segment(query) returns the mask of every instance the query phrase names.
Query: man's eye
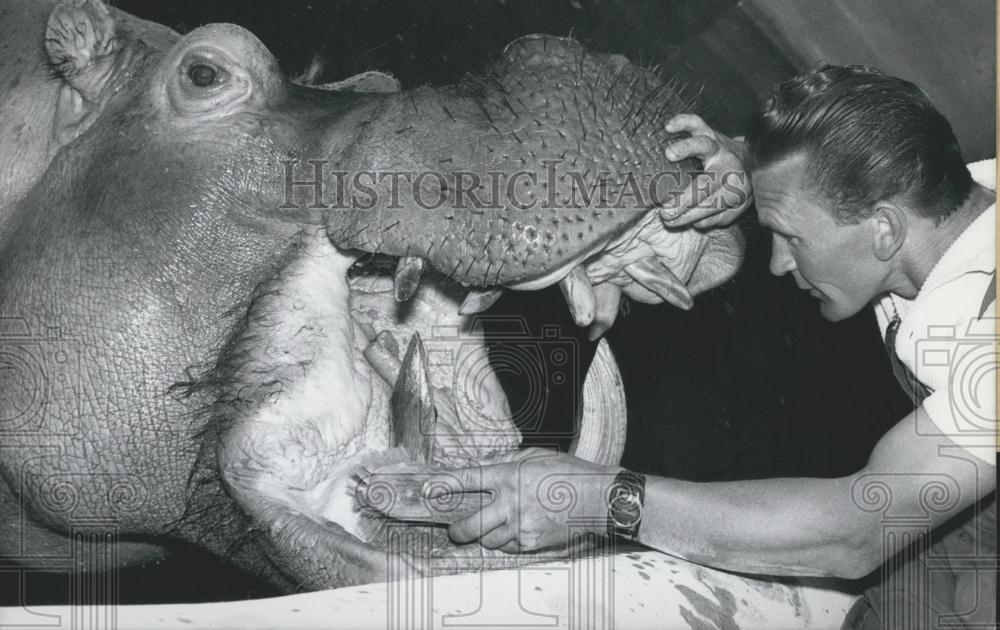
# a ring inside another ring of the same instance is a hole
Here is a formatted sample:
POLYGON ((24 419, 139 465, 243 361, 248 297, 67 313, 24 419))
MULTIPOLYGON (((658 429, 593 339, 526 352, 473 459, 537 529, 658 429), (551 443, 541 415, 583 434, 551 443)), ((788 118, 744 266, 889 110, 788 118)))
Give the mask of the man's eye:
POLYGON ((218 80, 219 74, 216 68, 207 64, 193 64, 188 71, 189 78, 195 86, 203 88, 213 86, 218 80))

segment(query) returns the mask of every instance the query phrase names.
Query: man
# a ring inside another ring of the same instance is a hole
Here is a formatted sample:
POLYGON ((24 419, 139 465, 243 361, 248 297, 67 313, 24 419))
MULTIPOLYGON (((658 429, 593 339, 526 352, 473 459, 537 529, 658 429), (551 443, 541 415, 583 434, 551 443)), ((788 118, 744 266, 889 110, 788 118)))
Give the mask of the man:
MULTIPOLYGON (((956 627, 955 623, 992 625, 995 620, 995 465, 995 218, 993 161, 971 178, 949 124, 916 86, 869 68, 824 66, 777 86, 765 109, 748 130, 745 147, 713 131, 694 115, 677 116, 667 129, 690 134, 665 149, 669 159, 696 157, 716 176, 745 168, 750 175, 759 221, 773 232, 772 273, 792 275, 797 286, 815 297, 825 318, 839 322, 873 302, 900 383, 913 398, 915 409, 878 441, 865 468, 842 479, 775 479, 712 483, 693 483, 604 468, 561 454, 538 449, 522 451, 496 464, 456 471, 453 479, 434 479, 429 484, 461 483, 465 489, 492 490, 495 500, 478 514, 453 524, 448 533, 458 542, 478 540, 487 547, 513 552, 567 544, 569 513, 609 516, 607 528, 614 534, 702 564, 745 573, 861 578, 883 567, 883 579, 850 613, 846 626, 872 628, 956 627), (580 477, 574 510, 546 510, 544 484, 565 477, 580 477), (933 544, 892 535, 893 515, 910 515, 934 530, 933 544)), ((748 204, 725 208, 709 202, 680 213, 670 208, 661 212, 667 227, 692 224, 700 228, 731 222, 748 204)), ((606 527, 598 518, 590 528, 597 533, 606 527)))

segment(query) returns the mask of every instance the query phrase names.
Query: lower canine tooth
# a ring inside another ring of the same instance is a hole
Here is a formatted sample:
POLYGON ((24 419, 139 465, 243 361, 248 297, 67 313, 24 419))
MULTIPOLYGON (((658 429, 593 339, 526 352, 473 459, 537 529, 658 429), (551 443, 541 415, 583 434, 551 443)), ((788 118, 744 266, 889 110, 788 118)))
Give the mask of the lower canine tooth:
POLYGON ((400 361, 397 341, 390 331, 383 331, 378 333, 365 349, 363 354, 376 373, 390 386, 394 386, 400 369, 400 361))
POLYGON ((680 279, 663 263, 652 259, 644 259, 625 267, 625 272, 638 283, 667 302, 684 310, 689 310, 693 305, 693 299, 688 289, 680 279))
POLYGON ((498 288, 483 290, 473 290, 469 292, 459 309, 459 315, 468 315, 478 313, 484 311, 494 304, 502 295, 504 289, 498 288))
POLYGON ((588 326, 593 322, 595 311, 595 299, 592 287, 585 271, 582 266, 576 266, 570 272, 559 284, 570 310, 572 317, 578 326, 588 326))
POLYGON ((593 286, 596 304, 594 321, 590 328, 589 339, 593 341, 602 336, 614 323, 619 312, 621 297, 621 288, 615 284, 608 282, 593 286))
POLYGON ((404 302, 409 300, 414 294, 418 288, 424 265, 424 259, 417 257, 401 257, 398 261, 394 277, 394 295, 397 302, 404 302))

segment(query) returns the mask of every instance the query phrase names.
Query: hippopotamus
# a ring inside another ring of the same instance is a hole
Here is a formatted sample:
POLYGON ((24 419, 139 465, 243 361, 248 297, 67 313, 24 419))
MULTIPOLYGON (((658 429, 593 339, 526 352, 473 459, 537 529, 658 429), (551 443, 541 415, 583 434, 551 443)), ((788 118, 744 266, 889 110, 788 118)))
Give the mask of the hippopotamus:
MULTIPOLYGON (((202 547, 290 592, 380 581, 396 563, 419 570, 418 553, 386 543, 385 530, 362 521, 349 488, 361 469, 402 460, 457 467, 517 448, 520 437, 475 319, 503 291, 562 285, 575 320, 598 336, 613 322, 620 295, 690 306, 690 297, 726 281, 740 265, 744 243, 737 229, 668 231, 656 217, 663 200, 687 188, 698 163, 672 163, 663 156, 663 120, 685 106, 667 82, 617 56, 590 53, 572 39, 533 35, 510 44, 494 66, 453 86, 402 91, 392 77, 374 72, 332 85, 311 86, 285 78, 267 47, 238 25, 209 24, 182 35, 90 0, 0 1, 0 335, 0 554, 42 567, 48 557, 71 557, 81 571, 154 563, 177 541, 202 547), (637 262, 629 277, 585 273, 587 263, 626 252, 637 262), (487 199, 488 186, 498 180, 505 194, 487 199)), ((622 440, 578 437, 577 455, 615 463, 622 440)), ((583 425, 625 412, 620 399, 599 384, 583 425)), ((457 552, 439 527, 428 543, 439 556, 457 552)), ((614 363, 603 341, 596 366, 613 377, 614 363)), ((480 549, 476 561, 491 567, 512 560, 480 549)))

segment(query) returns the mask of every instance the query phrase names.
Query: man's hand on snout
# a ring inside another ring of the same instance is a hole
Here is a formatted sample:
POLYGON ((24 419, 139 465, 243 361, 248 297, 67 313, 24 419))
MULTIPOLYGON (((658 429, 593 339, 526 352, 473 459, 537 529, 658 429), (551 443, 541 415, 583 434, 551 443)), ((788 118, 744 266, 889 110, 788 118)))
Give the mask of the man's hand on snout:
POLYGON ((486 548, 513 553, 568 545, 571 535, 591 531, 601 533, 606 532, 607 491, 619 469, 600 466, 569 455, 545 449, 531 448, 504 455, 482 466, 459 469, 430 479, 424 485, 424 494, 429 499, 446 500, 445 495, 457 492, 491 492, 493 501, 479 512, 452 524, 447 532, 454 541, 461 544, 477 541, 486 548), (571 529, 569 524, 571 517, 574 521, 571 529))
POLYGON ((689 227, 701 230, 725 226, 736 220, 752 201, 752 188, 742 163, 742 140, 729 138, 713 130, 698 115, 682 114, 669 120, 665 129, 674 133, 689 133, 688 137, 674 141, 663 148, 666 157, 673 162, 693 158, 702 162, 703 172, 693 174, 689 187, 656 212, 650 212, 637 224, 611 242, 584 264, 585 274, 572 274, 561 284, 577 324, 590 325, 590 340, 596 340, 614 324, 622 296, 642 303, 655 304, 666 302, 685 310, 693 307, 693 296, 686 285, 707 244, 702 235, 689 227), (581 295, 586 296, 585 300, 575 299, 581 295))
POLYGON ((691 186, 671 207, 663 207, 660 212, 665 225, 674 228, 692 225, 696 228, 701 229, 723 226, 733 222, 752 202, 752 189, 742 161, 743 149, 742 137, 730 138, 712 129, 699 116, 692 114, 679 114, 667 122, 666 130, 672 133, 688 132, 689 137, 673 141, 664 148, 667 159, 675 162, 694 157, 702 162, 704 173, 693 179, 691 186))

